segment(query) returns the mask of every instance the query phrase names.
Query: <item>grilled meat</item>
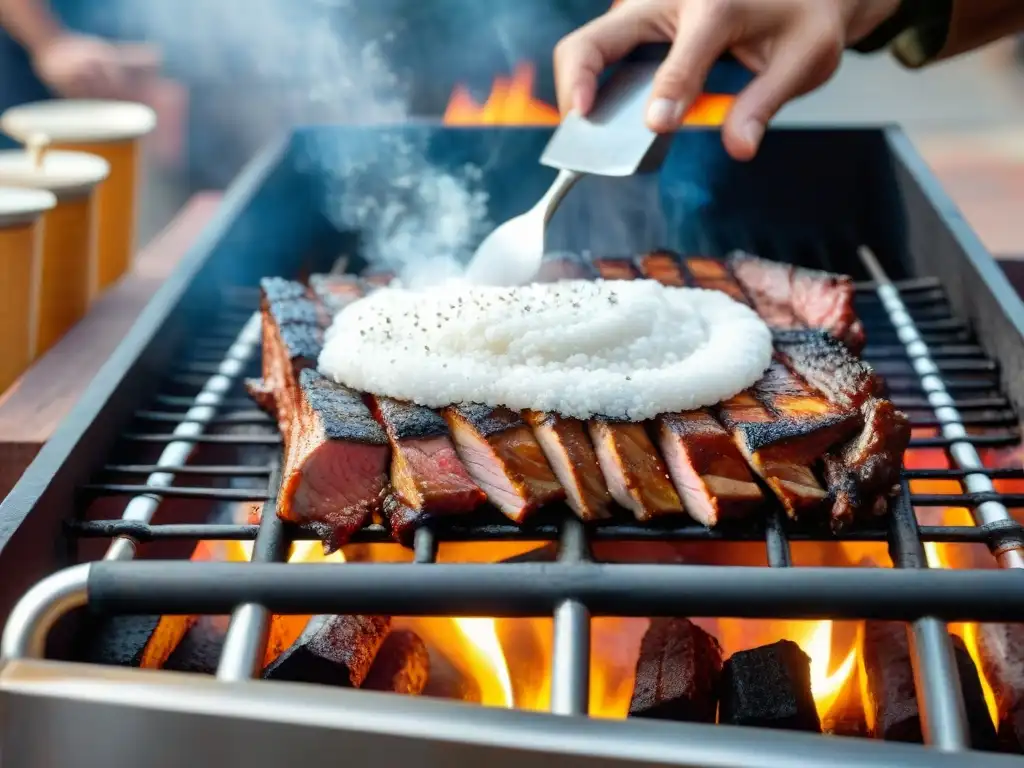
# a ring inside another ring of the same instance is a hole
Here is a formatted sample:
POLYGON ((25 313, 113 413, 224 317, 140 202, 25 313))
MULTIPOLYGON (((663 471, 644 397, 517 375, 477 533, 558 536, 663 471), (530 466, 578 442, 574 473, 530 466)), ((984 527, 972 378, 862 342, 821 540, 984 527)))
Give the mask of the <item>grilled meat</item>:
POLYGON ((718 408, 719 416, 750 465, 765 481, 780 500, 789 516, 795 518, 802 512, 820 506, 828 496, 812 470, 813 464, 831 447, 848 438, 861 425, 858 411, 841 409, 811 391, 781 364, 775 362, 754 387, 722 403, 718 408))
POLYGON ((686 281, 681 269, 678 255, 664 250, 656 250, 642 256, 637 260, 639 270, 646 278, 655 280, 665 285, 679 287, 686 286, 686 281))
POLYGON ((646 430, 646 424, 593 419, 588 424, 602 472, 612 497, 618 504, 631 511, 639 521, 648 521, 659 516, 682 513, 683 506, 660 457, 646 430))
POLYGON ((612 499, 604 480, 595 450, 582 422, 552 414, 528 411, 523 416, 533 429, 533 433, 557 478, 565 490, 568 504, 582 520, 588 521, 611 517, 609 509, 612 499))
POLYGON ((471 404, 444 408, 443 415, 450 428, 457 452, 471 476, 495 506, 516 523, 520 523, 532 512, 544 504, 565 498, 566 493, 553 473, 531 431, 518 415, 507 409, 471 404))
POLYGON ((707 409, 663 415, 658 419, 659 443, 671 478, 682 499, 686 512, 697 521, 709 527, 715 526, 723 519, 742 517, 763 501, 763 495, 730 435, 714 418, 707 409))
POLYGON ((776 330, 773 335, 774 346, 776 353, 789 369, 798 375, 830 401, 844 408, 858 408, 869 398, 880 391, 881 383, 870 366, 851 354, 846 346, 824 331, 816 330, 776 330))
POLYGON ((540 283, 549 283, 567 280, 587 279, 592 276, 592 265, 575 258, 564 257, 566 258, 547 259, 543 261, 534 281, 540 283))
POLYGON ((247 381, 247 389, 259 406, 277 418, 285 435, 288 430, 298 393, 298 376, 303 369, 315 367, 323 342, 323 315, 315 303, 304 297, 305 287, 298 283, 277 278, 269 278, 262 281, 261 315, 262 333, 262 381, 247 381))
POLYGON ((845 344, 856 353, 862 349, 864 341, 863 328, 854 311, 854 286, 849 277, 821 271, 806 269, 738 253, 729 259, 734 274, 758 312, 769 325, 780 328, 816 328, 825 330, 845 344))
POLYGON ((365 292, 362 282, 358 277, 342 274, 315 274, 309 278, 309 287, 314 299, 324 306, 329 313, 333 315, 342 310, 349 304, 363 296, 365 292))
POLYGON ((325 378, 315 371, 307 369, 300 374, 301 395, 298 399, 296 413, 286 437, 284 476, 278 500, 278 515, 286 520, 322 529, 333 546, 341 546, 381 504, 386 485, 386 474, 390 452, 387 438, 358 393, 325 378))
POLYGON ((638 275, 630 259, 603 258, 595 260, 594 264, 600 277, 607 280, 628 280, 635 279, 638 275))
POLYGON ((383 425, 392 448, 391 479, 392 490, 406 506, 424 515, 459 514, 473 510, 485 500, 485 495, 473 481, 455 451, 446 422, 439 414, 429 408, 384 397, 370 397, 377 420, 383 425))
POLYGON ((861 406, 863 426, 852 440, 824 457, 826 482, 834 499, 832 517, 832 528, 838 531, 860 516, 880 513, 885 511, 885 499, 897 485, 903 456, 911 436, 910 424, 906 415, 896 409, 890 401, 872 397, 861 406))

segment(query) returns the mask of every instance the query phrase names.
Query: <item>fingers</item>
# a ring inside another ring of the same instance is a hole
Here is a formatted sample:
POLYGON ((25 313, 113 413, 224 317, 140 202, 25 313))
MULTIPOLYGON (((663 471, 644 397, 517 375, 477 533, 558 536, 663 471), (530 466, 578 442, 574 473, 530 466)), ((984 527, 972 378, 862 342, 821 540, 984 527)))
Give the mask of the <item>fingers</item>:
POLYGON ((685 7, 678 21, 678 29, 668 56, 656 75, 647 114, 647 124, 651 130, 661 133, 676 130, 683 115, 701 93, 711 67, 729 45, 734 34, 732 13, 728 4, 699 2, 685 7))
POLYGON ((750 160, 757 152, 768 123, 788 101, 827 81, 838 67, 842 51, 840 37, 824 34, 822 29, 816 28, 795 35, 790 39, 781 38, 775 48, 775 54, 766 67, 737 97, 723 128, 723 139, 727 150, 736 160, 750 160))
POLYGON ((675 25, 670 23, 674 4, 663 0, 634 0, 630 2, 618 4, 609 11, 561 40, 554 50, 554 68, 559 109, 563 114, 574 109, 585 115, 592 107, 597 88, 598 77, 606 67, 624 57, 638 45, 649 42, 664 42, 670 40, 675 25))

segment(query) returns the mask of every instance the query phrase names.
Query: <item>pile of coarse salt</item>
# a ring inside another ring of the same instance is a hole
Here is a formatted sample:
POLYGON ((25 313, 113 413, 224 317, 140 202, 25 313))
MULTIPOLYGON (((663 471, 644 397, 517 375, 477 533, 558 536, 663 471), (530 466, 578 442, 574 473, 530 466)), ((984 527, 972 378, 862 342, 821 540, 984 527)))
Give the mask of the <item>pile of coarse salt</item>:
POLYGON ((467 402, 551 412, 582 419, 598 415, 635 421, 718 403, 754 383, 769 365, 772 354, 771 331, 753 311, 718 291, 664 286, 654 281, 578 281, 511 287, 452 285, 430 290, 381 289, 345 308, 334 320, 318 364, 322 373, 355 389, 435 407, 467 402))

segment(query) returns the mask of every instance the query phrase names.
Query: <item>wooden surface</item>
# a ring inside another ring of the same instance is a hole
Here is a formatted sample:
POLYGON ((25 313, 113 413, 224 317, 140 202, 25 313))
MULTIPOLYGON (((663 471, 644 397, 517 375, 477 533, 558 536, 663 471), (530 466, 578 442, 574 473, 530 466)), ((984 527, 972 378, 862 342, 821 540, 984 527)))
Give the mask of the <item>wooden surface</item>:
MULTIPOLYGON (((219 193, 205 193, 192 199, 168 228, 140 253, 135 270, 104 295, 91 310, 88 316, 40 360, 0 399, 0 498, 4 497, 61 420, 65 416, 164 279, 169 274, 215 212, 220 199, 219 193)), ((1017 139, 966 142, 962 139, 921 141, 918 147, 971 225, 976 229, 988 248, 1000 259, 1024 258, 1024 148, 1017 139)))
POLYGON ((139 253, 134 270, 105 293, 93 306, 87 316, 28 370, 0 399, 0 498, 6 495, 61 420, 68 412, 141 312, 166 276, 170 273, 216 211, 220 198, 218 193, 204 193, 191 199, 169 226, 139 253))

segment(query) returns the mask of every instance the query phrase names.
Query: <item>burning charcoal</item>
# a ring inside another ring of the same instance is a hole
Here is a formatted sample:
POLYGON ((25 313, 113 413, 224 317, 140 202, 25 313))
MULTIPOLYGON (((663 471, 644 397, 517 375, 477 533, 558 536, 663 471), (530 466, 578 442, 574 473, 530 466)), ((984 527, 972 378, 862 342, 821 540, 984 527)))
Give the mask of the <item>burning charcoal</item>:
POLYGON ((725 664, 723 669, 719 721, 728 724, 820 732, 821 726, 811 688, 810 659, 797 644, 786 639, 773 644, 735 653, 725 664))
POLYGON ((953 636, 952 640, 957 669, 960 678, 972 747, 979 750, 994 751, 998 749, 997 734, 989 712, 978 670, 963 640, 957 636, 953 636))
POLYGON ((429 676, 422 694, 426 696, 470 703, 482 703, 482 693, 478 681, 472 676, 463 672, 442 652, 431 645, 428 649, 429 657, 429 676))
POLYGON ((654 618, 642 640, 629 714, 633 717, 695 722, 714 722, 716 712, 718 687, 722 668, 721 650, 716 639, 687 619, 654 618))
POLYGON ((224 631, 214 626, 210 617, 202 617, 188 632, 177 647, 170 655, 162 668, 169 671, 189 672, 212 675, 216 673, 224 641, 224 631))
POLYGON ((864 693, 864 704, 869 732, 875 738, 895 741, 920 742, 922 738, 920 714, 918 707, 906 625, 901 622, 868 621, 864 624, 861 640, 861 671, 864 693))
POLYGON ((829 735, 865 738, 869 736, 862 698, 856 673, 844 682, 844 687, 825 715, 822 719, 822 731, 829 735))
POLYGON ((994 694, 999 718, 999 742, 1004 750, 1024 754, 1024 624, 979 624, 977 628, 977 644, 982 671, 994 694))
POLYGON ((262 671, 265 679, 327 684, 344 687, 360 687, 367 675, 378 651, 386 637, 391 625, 391 617, 369 616, 314 616, 295 643, 262 671))
POLYGON ((116 616, 104 621, 96 630, 90 640, 85 657, 86 661, 99 664, 156 669, 161 668, 195 622, 195 616, 116 616))
POLYGON ((418 695, 423 692, 430 674, 430 663, 428 651, 422 639, 410 630, 397 630, 390 633, 381 646, 362 687, 371 690, 392 692, 413 695, 418 695))
MULTIPOLYGON (((870 734, 876 738, 917 743, 923 740, 906 624, 899 622, 868 622, 864 625, 862 644, 862 671, 865 693, 865 707, 870 734)), ((955 635, 952 639, 955 658, 965 702, 971 743, 975 749, 995 750, 997 738, 988 710, 978 672, 963 641, 955 635)))

